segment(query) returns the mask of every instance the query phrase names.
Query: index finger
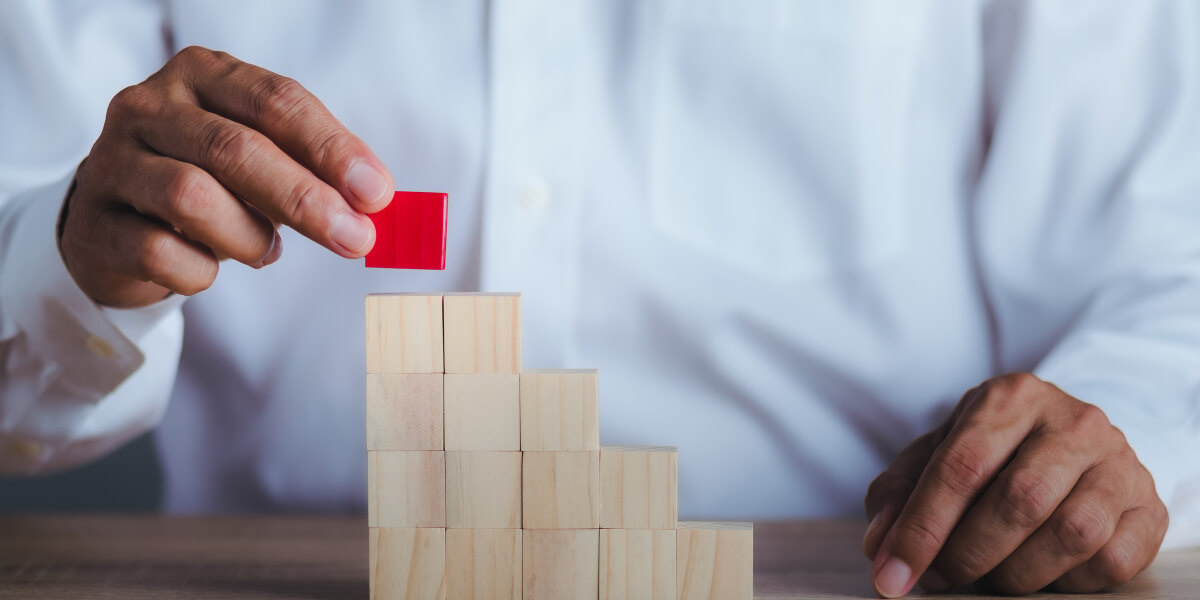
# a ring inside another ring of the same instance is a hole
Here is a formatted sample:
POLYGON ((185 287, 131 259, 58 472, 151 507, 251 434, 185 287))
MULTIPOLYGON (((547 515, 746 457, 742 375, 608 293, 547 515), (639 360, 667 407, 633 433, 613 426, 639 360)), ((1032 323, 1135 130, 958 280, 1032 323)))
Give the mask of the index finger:
POLYGON ((225 53, 196 48, 184 50, 195 55, 193 60, 185 61, 184 79, 203 107, 261 132, 291 157, 339 192, 354 209, 365 213, 377 212, 387 205, 392 196, 394 184, 390 173, 364 142, 348 130, 318 99, 295 80, 239 60, 225 53))
POLYGON ((961 518, 1013 455, 1035 423, 1031 412, 1023 410, 984 391, 975 406, 964 412, 946 439, 932 455, 903 509, 881 544, 872 566, 871 577, 877 592, 884 597, 897 597, 908 593, 936 557, 961 518), (1001 410, 1010 414, 998 414, 1001 410))

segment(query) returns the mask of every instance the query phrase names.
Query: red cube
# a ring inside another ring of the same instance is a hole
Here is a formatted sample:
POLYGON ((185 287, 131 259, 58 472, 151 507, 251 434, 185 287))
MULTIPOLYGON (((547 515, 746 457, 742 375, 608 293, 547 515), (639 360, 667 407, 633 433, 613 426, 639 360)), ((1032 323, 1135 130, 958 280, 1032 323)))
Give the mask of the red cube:
POLYGON ((376 227, 376 240, 373 248, 366 256, 366 267, 444 270, 446 257, 448 200, 448 195, 443 193, 396 191, 391 202, 385 209, 369 216, 376 227))

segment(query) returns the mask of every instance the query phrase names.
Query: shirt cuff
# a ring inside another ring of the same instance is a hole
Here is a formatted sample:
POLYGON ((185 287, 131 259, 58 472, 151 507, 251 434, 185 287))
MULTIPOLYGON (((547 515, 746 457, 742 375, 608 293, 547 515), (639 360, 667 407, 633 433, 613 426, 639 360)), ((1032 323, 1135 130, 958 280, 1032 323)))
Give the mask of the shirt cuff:
POLYGON ((12 254, 6 259, 0 288, 5 296, 6 310, 21 331, 27 336, 29 347, 47 362, 61 368, 44 370, 37 391, 42 392, 54 381, 95 402, 112 391, 145 361, 139 348, 121 332, 100 307, 84 294, 65 267, 57 245, 56 226, 63 199, 72 181, 69 177, 11 200, 17 221, 9 247, 12 254))
POLYGON ((94 419, 98 403, 132 377, 147 361, 139 345, 174 316, 185 298, 173 296, 145 308, 123 310, 101 307, 85 295, 67 270, 58 249, 56 227, 63 199, 72 181, 68 178, 22 194, 5 203, 6 251, 0 254, 0 299, 6 322, 22 336, 18 341, 28 359, 8 364, 20 371, 8 373, 1 424, 7 446, 16 445, 21 452, 8 452, 18 464, 6 465, 5 471, 36 471, 53 459, 56 453, 71 443, 85 424, 94 419))

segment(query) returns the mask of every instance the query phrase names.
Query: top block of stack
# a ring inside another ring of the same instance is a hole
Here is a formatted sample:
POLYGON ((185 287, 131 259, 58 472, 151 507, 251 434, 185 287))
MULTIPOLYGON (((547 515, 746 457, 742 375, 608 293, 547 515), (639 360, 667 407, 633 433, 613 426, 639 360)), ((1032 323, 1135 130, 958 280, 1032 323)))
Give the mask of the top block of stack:
POLYGON ((443 373, 443 308, 441 295, 413 294, 369 294, 366 298, 366 336, 367 374, 424 373, 443 373))
POLYGON ((449 374, 492 373, 516 374, 521 372, 522 363, 521 312, 521 294, 499 293, 448 293, 443 296, 445 372, 449 374))

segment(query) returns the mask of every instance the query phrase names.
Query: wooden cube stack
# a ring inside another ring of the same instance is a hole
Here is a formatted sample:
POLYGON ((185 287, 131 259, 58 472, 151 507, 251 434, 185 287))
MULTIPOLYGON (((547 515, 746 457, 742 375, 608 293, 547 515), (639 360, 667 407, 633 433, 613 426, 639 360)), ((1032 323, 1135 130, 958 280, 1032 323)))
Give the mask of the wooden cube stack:
POLYGON ((752 599, 752 526, 748 523, 678 522, 677 453, 675 447, 600 446, 597 371, 586 369, 522 369, 520 294, 372 294, 366 298, 368 506, 371 599, 673 600, 678 599, 733 600, 752 599))

